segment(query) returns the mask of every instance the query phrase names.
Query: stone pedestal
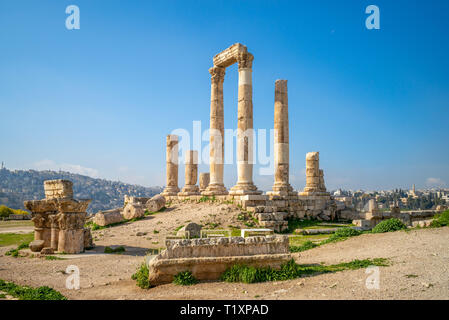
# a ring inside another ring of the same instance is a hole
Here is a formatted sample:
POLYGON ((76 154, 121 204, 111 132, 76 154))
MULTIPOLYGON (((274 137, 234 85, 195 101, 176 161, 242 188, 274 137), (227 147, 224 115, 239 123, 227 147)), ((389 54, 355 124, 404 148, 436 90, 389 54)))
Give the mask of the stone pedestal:
POLYGON ((230 195, 238 195, 261 194, 262 192, 257 189, 252 180, 253 170, 253 143, 254 139, 253 120, 252 87, 252 62, 254 58, 251 53, 238 53, 237 60, 239 67, 238 105, 238 118, 237 141, 237 160, 238 180, 236 185, 230 189, 230 195))
POLYGON ((163 196, 173 196, 177 195, 179 191, 178 182, 178 135, 167 135, 166 146, 166 187, 162 193, 163 196))
POLYGON ((275 131, 274 140, 275 180, 272 190, 266 194, 273 195, 284 196, 293 195, 293 189, 289 183, 289 131, 288 108, 288 99, 287 80, 276 80, 275 85, 274 129, 275 131))
POLYGON ((198 151, 188 150, 185 156, 185 185, 182 190, 178 195, 187 196, 192 195, 196 195, 200 194, 199 192, 199 188, 196 183, 198 179, 198 151))

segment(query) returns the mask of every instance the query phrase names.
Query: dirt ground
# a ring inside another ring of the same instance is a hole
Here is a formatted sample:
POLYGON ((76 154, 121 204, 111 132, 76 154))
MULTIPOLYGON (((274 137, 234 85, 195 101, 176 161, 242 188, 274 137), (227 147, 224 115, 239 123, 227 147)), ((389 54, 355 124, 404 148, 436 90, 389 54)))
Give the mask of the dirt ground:
POLYGON ((286 281, 252 284, 213 282, 203 282, 193 286, 185 287, 170 284, 144 290, 137 287, 131 276, 143 261, 148 249, 162 247, 165 236, 174 234, 176 228, 190 221, 205 224, 209 222, 221 224, 216 228, 224 228, 230 225, 238 226, 240 222, 236 218, 239 209, 217 204, 184 204, 175 206, 166 211, 136 222, 94 232, 96 248, 79 255, 60 255, 65 260, 48 260, 36 257, 23 257, 15 258, 3 255, 12 247, 0 247, 0 278, 22 285, 38 286, 47 285, 59 291, 70 299, 449 299, 449 227, 434 229, 422 229, 382 234, 367 234, 341 242, 329 244, 294 255, 296 262, 303 264, 315 264, 319 263, 332 264, 367 258, 388 258, 392 264, 387 267, 380 267, 380 289, 367 289, 365 281, 370 274, 366 274, 364 269, 325 274, 286 281), (65 270, 70 265, 76 265, 80 271, 80 290, 69 290, 65 288, 66 278, 65 270), (126 250, 123 254, 104 254, 104 246, 125 246, 126 250))

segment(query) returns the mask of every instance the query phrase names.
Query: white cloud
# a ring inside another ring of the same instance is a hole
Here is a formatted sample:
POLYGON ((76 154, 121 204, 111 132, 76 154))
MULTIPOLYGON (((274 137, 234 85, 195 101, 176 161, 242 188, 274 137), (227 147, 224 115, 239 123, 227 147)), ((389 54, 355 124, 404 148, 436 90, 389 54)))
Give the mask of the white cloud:
POLYGON ((441 187, 445 185, 445 183, 442 179, 438 178, 434 178, 430 177, 426 179, 426 185, 429 187, 441 187))
POLYGON ((33 165, 35 169, 40 170, 49 170, 60 171, 58 170, 67 171, 72 173, 79 174, 89 176, 95 178, 99 177, 99 173, 98 170, 92 168, 84 167, 80 165, 72 164, 65 164, 67 163, 58 164, 54 161, 46 159, 37 162, 33 165))

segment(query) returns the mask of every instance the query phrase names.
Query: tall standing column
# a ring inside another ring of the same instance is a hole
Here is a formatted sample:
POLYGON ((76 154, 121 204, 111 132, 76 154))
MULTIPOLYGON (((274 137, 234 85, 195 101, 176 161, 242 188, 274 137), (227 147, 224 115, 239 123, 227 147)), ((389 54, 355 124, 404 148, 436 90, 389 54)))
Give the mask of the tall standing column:
POLYGON ((289 131, 288 108, 288 99, 287 80, 276 80, 275 85, 275 95, 274 118, 274 128, 275 132, 274 137, 274 144, 275 176, 275 181, 272 189, 273 191, 268 194, 286 196, 293 192, 293 189, 289 183, 289 131))
POLYGON ((223 183, 224 147, 224 118, 223 85, 226 68, 215 66, 209 69, 211 76, 211 97, 210 120, 210 183, 206 190, 201 193, 205 195, 224 195, 228 193, 223 183))
POLYGON ((253 168, 253 142, 254 138, 253 123, 252 85, 252 67, 253 55, 247 52, 238 53, 237 59, 239 71, 238 102, 238 119, 237 152, 237 158, 238 180, 236 185, 230 190, 230 194, 236 195, 261 194, 262 192, 257 189, 252 180, 253 168))
POLYGON ((198 151, 188 150, 185 155, 185 185, 182 190, 178 195, 182 195, 186 196, 193 195, 199 195, 199 188, 197 184, 198 176, 198 151))
POLYGON ((178 182, 178 135, 167 135, 166 142, 166 187, 162 193, 163 196, 175 196, 179 193, 178 182))

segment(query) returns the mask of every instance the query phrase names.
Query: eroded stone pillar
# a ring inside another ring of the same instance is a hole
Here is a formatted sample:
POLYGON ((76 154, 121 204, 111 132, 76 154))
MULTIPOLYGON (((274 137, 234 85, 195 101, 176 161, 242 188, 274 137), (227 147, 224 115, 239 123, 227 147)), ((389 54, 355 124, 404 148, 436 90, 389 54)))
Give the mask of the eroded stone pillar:
POLYGON ((310 152, 306 154, 306 185, 303 192, 299 195, 311 195, 318 194, 322 191, 320 191, 321 182, 319 164, 319 152, 310 152))
POLYGON ((253 123, 252 83, 252 67, 253 55, 247 52, 243 52, 238 54, 237 58, 239 74, 238 99, 238 113, 237 156, 237 160, 238 180, 236 185, 230 190, 230 194, 236 195, 261 194, 261 193, 254 184, 252 179, 253 171, 253 142, 254 138, 253 123))
POLYGON ((223 183, 224 147, 224 119, 223 84, 226 68, 215 66, 209 69, 211 76, 211 97, 210 120, 210 183, 206 189, 202 194, 207 195, 224 195, 228 193, 223 183))
POLYGON ((168 196, 173 196, 177 195, 179 191, 178 182, 178 135, 167 135, 166 140, 166 186, 161 195, 168 196))
POLYGON ((85 222, 85 213, 66 213, 62 212, 57 215, 59 224, 58 251, 60 253, 67 253, 74 254, 79 253, 84 251, 84 231, 83 227, 85 222))
POLYGON ((274 119, 274 131, 275 129, 274 140, 275 180, 272 191, 268 194, 285 196, 292 193, 293 189, 289 183, 289 130, 288 107, 288 99, 287 80, 276 80, 275 85, 275 96, 274 119))
POLYGON ((210 174, 208 173, 201 173, 199 176, 199 184, 200 192, 201 192, 205 191, 209 184, 210 180, 210 174))
POLYGON ((182 190, 178 195, 186 195, 184 196, 193 195, 199 195, 199 188, 197 184, 198 176, 198 151, 188 150, 185 155, 185 185, 182 190))

